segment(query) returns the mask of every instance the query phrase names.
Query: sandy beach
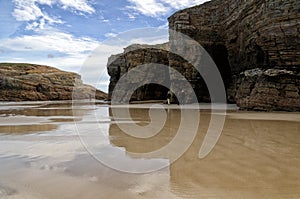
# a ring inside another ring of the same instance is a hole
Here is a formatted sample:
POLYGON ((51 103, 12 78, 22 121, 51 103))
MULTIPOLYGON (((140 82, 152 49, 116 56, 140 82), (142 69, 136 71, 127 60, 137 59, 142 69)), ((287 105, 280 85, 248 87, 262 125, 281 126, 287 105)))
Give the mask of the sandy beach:
MULTIPOLYGON (((192 143, 180 158, 168 166, 158 171, 141 174, 132 174, 117 171, 100 162, 97 157, 114 157, 118 164, 123 164, 129 167, 136 165, 144 166, 161 162, 166 163, 170 162, 164 155, 142 158, 132 155, 136 153, 144 153, 158 150, 172 141, 177 133, 182 117, 181 111, 177 105, 168 106, 160 104, 166 115, 166 120, 163 127, 158 134, 147 139, 140 139, 128 135, 121 130, 118 125, 135 123, 143 127, 150 123, 149 110, 154 104, 130 105, 131 118, 117 118, 113 116, 110 105, 96 105, 88 103, 76 106, 66 103, 42 103, 13 103, 0 105, 0 198, 6 199, 65 198, 82 198, 86 199, 103 198, 211 198, 250 198, 300 198, 300 192, 300 125, 300 114, 283 112, 274 113, 258 112, 246 112, 238 111, 234 106, 230 106, 225 115, 226 119, 222 133, 218 142, 210 154, 205 159, 199 159, 198 154, 211 118, 211 112, 208 105, 200 104, 200 114, 199 129, 192 143), (87 146, 84 140, 90 140, 91 145, 87 146), (97 153, 92 156, 91 151, 97 153)), ((193 111, 193 105, 185 106, 186 111, 193 111)), ((191 125, 196 121, 188 121, 186 125, 191 125)), ((116 107, 120 109, 125 107, 116 107)))

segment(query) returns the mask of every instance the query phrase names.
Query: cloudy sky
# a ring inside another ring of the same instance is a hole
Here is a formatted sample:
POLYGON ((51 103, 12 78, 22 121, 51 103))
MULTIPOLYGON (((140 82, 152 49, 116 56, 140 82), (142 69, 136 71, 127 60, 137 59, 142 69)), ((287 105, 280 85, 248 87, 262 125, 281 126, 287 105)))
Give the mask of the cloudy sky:
POLYGON ((0 0, 0 62, 20 62, 41 64, 53 66, 61 69, 80 73, 84 81, 106 91, 108 77, 105 69, 108 56, 112 53, 116 53, 121 52, 123 47, 133 43, 150 43, 152 44, 165 42, 168 38, 167 23, 167 17, 176 11, 184 8, 203 3, 208 0, 0 0))

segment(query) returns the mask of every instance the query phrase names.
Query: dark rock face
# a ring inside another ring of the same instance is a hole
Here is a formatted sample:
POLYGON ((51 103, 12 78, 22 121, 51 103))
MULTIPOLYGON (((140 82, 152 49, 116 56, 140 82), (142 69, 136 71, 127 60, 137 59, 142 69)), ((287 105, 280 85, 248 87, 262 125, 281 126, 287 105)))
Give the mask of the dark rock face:
POLYGON ((202 5, 177 12, 169 18, 170 28, 188 35, 197 41, 207 49, 211 54, 213 58, 218 58, 218 49, 222 52, 227 51, 229 64, 233 73, 238 73, 246 70, 255 68, 292 67, 300 65, 299 54, 296 53, 300 51, 299 42, 299 12, 300 2, 296 0, 289 0, 285 1, 277 0, 251 0, 247 1, 235 0, 213 0, 202 5))
POLYGON ((0 101, 34 101, 57 100, 87 99, 91 98, 102 99, 106 99, 107 95, 91 86, 82 83, 80 75, 74 73, 62 71, 52 67, 30 64, 24 64, 2 63, 0 66, 0 101), (74 87, 76 88, 76 92, 74 92, 74 87))
MULTIPOLYGON (((176 37, 177 32, 183 33, 203 46, 215 62, 221 74, 225 86, 228 102, 237 103, 241 108, 251 110, 277 110, 300 111, 299 81, 300 67, 300 9, 300 0, 249 0, 245 1, 239 0, 213 0, 201 5, 179 11, 169 18, 170 36, 169 46, 171 53, 175 49, 182 48, 189 55, 193 56, 201 62, 201 55, 188 43, 184 43, 176 37)), ((133 66, 148 63, 147 61, 166 64, 181 73, 189 82, 193 88, 199 101, 210 102, 210 97, 202 76, 190 63, 177 55, 164 53, 160 54, 155 51, 136 50, 136 51, 122 54, 120 59, 108 64, 108 70, 111 77, 110 93, 118 79, 133 66)), ((181 90, 185 87, 178 88, 184 84, 177 84, 171 81, 171 88, 181 90)), ((138 99, 143 100, 146 90, 141 89, 138 99)), ((158 98, 165 95, 156 95, 151 88, 151 94, 158 98)), ((203 68, 203 72, 211 70, 203 68)), ((153 86, 153 89, 159 90, 161 89, 153 86)), ((187 100, 190 95, 187 93, 187 100)))
POLYGON ((236 92, 236 97, 238 106, 244 109, 253 110, 261 110, 265 111, 274 110, 282 110, 295 111, 300 110, 300 74, 295 71, 288 70, 284 69, 271 69, 265 70, 257 69, 253 69, 241 73, 238 84, 239 84, 238 88, 236 92))
MULTIPOLYGON (((124 89, 115 90, 116 85, 122 76, 126 74, 129 71, 139 66, 147 64, 161 64, 167 66, 169 65, 168 54, 168 50, 163 50, 168 48, 167 44, 163 44, 158 46, 142 45, 133 45, 126 48, 123 53, 118 55, 114 55, 110 57, 107 66, 108 73, 110 76, 109 95, 108 97, 110 100, 113 93, 113 91, 119 96, 115 97, 121 101, 125 99, 128 94, 128 88, 136 87, 137 84, 144 84, 144 86, 140 87, 130 96, 131 100, 135 100, 139 101, 143 100, 166 99, 168 89, 161 84, 168 85, 170 80, 169 74, 168 70, 163 71, 157 70, 154 74, 148 69, 135 71, 136 73, 131 78, 127 78, 123 83, 124 89), (145 80, 152 82, 157 82, 157 84, 148 84, 145 80)), ((151 66, 155 68, 155 65, 151 66)))
MULTIPOLYGON (((187 35, 199 43, 206 49, 213 59, 221 72, 227 92, 229 102, 236 102, 241 107, 247 109, 276 110, 299 110, 299 87, 300 47, 299 43, 300 35, 299 13, 300 1, 294 0, 280 1, 282 0, 250 0, 246 1, 236 0, 213 0, 202 5, 177 12, 169 18, 170 29, 187 35), (239 74, 257 67, 265 73, 251 77, 239 74), (273 69, 274 74, 270 76, 267 69, 273 69), (288 72, 282 75, 282 70, 293 71, 293 74, 288 72)), ((201 87, 202 83, 198 81, 190 81, 198 94, 197 87, 201 87)), ((174 32, 170 31, 170 49, 176 41, 173 37, 174 32)), ((177 67, 176 61, 170 57, 171 67, 177 67)), ((209 98, 204 91, 203 95, 209 98)), ((182 71, 185 72, 190 75, 189 71, 182 71)))

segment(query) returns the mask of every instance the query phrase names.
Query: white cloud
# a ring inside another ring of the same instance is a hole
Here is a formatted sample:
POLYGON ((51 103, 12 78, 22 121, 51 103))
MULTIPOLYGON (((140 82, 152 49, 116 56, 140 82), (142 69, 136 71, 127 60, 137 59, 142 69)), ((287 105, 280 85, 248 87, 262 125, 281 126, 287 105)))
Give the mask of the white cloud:
POLYGON ((69 8, 73 9, 77 11, 84 12, 90 14, 94 13, 95 11, 95 9, 91 6, 87 0, 59 0, 59 3, 62 4, 62 8, 64 9, 68 9, 69 8))
POLYGON ((135 20, 136 18, 137 13, 124 13, 127 14, 128 18, 132 20, 135 20))
POLYGON ((55 16, 50 16, 44 11, 38 5, 46 5, 51 6, 57 3, 61 8, 66 10, 70 9, 76 13, 80 14, 85 13, 91 14, 95 12, 94 7, 90 6, 87 0, 25 0, 27 1, 21 0, 13 0, 15 7, 13 12, 13 16, 15 17, 17 21, 21 21, 28 22, 26 29, 29 30, 42 30, 54 24, 61 24, 64 22, 55 16))
POLYGON ((19 21, 28 21, 35 20, 40 17, 44 16, 44 15, 41 10, 35 3, 35 1, 29 0, 30 1, 15 0, 14 1, 16 8, 14 9, 13 16, 19 21))
POLYGON ((169 37, 167 28, 137 28, 139 29, 134 29, 130 30, 120 33, 117 36, 110 38, 104 42, 107 44, 113 46, 121 46, 125 47, 132 44, 136 43, 143 44, 155 44, 164 43, 168 41, 168 37, 169 37))
POLYGON ((201 4, 208 1, 209 0, 160 0, 162 1, 171 7, 175 9, 180 9, 193 6, 201 4))
POLYGON ((99 42, 90 38, 85 37, 81 38, 74 37, 73 35, 61 32, 50 31, 50 32, 45 31, 41 34, 37 35, 27 35, 19 37, 0 40, 2 47, 14 51, 28 51, 29 47, 31 51, 41 52, 44 51, 53 51, 70 55, 76 55, 94 50, 99 44, 99 42))
POLYGON ((136 10, 137 11, 145 15, 149 16, 153 16, 153 17, 157 16, 162 15, 169 12, 169 8, 165 6, 160 2, 156 0, 128 0, 132 5, 133 6, 128 6, 127 8, 136 10))
POLYGON ((131 9, 132 9, 144 15, 154 17, 165 16, 163 15, 169 14, 170 11, 176 9, 182 9, 184 8, 194 6, 208 1, 210 0, 127 0, 131 5, 126 8, 131 9))
POLYGON ((28 22, 28 23, 26 27, 27 30, 43 30, 47 26, 55 24, 59 24, 63 23, 59 18, 55 17, 50 17, 47 13, 42 11, 38 5, 38 4, 47 5, 51 6, 54 3, 53 0, 29 0, 25 1, 21 0, 15 0, 13 1, 15 4, 15 8, 13 12, 13 16, 15 17, 17 21, 21 21, 28 22))
POLYGON ((105 37, 109 38, 114 37, 115 37, 119 34, 113 33, 107 33, 106 32, 105 37))

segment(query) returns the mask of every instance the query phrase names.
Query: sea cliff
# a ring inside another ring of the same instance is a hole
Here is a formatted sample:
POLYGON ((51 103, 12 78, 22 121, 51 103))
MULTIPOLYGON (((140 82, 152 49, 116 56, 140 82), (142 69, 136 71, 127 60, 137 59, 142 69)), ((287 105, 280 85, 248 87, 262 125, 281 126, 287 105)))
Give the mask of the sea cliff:
POLYGON ((0 63, 0 101, 35 101, 58 100, 87 99, 91 98, 100 99, 106 99, 108 95, 91 86, 82 83, 80 75, 73 73, 60 70, 52 67, 32 64, 12 63, 0 63), (75 87, 76 92, 73 91, 75 87))
MULTIPOLYGON (((182 47, 177 44, 181 42, 175 37, 178 32, 184 34, 204 47, 218 67, 225 86, 228 102, 237 104, 241 109, 252 110, 263 110, 270 111, 275 110, 300 111, 300 13, 300 0, 288 0, 284 1, 278 0, 213 0, 201 5, 178 11, 169 17, 170 38, 168 55, 155 53, 158 49, 148 49, 147 57, 152 57, 150 61, 165 60, 156 62, 166 64, 181 73, 189 82, 194 89, 199 102, 210 102, 210 96, 201 75, 194 70, 192 65, 180 57, 171 53, 174 49, 182 47)), ((134 50, 135 56, 123 56, 123 62, 108 62, 108 70, 111 77, 111 85, 115 84, 123 73, 111 73, 112 68, 124 68, 121 63, 129 63, 134 62, 135 57, 145 56, 145 50, 134 50)), ((188 45, 183 45, 188 53, 196 58, 201 56, 188 45)), ((167 93, 158 86, 152 89, 160 92, 159 98, 167 93)), ((132 67, 145 63, 135 63, 132 67)), ((140 90, 141 95, 145 95, 144 91, 140 90)), ((178 87, 177 84, 169 87, 178 87)), ((125 55, 132 52, 124 52, 125 55)), ((113 85, 109 93, 113 91, 113 85)), ((131 67, 127 67, 126 72, 131 67)))

